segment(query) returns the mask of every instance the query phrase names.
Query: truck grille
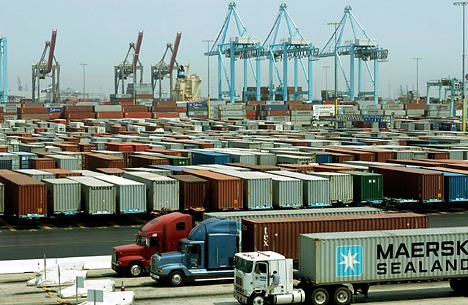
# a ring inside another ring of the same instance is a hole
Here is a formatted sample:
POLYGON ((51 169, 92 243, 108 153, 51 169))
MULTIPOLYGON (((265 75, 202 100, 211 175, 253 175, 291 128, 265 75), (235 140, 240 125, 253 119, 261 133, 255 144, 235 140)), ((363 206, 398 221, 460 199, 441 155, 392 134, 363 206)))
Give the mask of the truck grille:
POLYGON ((117 263, 117 254, 115 250, 113 250, 112 255, 112 263, 117 263))
POLYGON ((235 284, 237 284, 234 286, 241 286, 242 288, 243 284, 243 278, 239 277, 236 276, 235 280, 235 284))

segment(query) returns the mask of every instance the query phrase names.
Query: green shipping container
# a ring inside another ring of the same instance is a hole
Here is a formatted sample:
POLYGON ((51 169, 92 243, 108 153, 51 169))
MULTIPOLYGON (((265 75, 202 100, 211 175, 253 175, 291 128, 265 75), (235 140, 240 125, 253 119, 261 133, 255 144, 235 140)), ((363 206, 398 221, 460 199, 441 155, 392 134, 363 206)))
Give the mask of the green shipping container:
POLYGON ((354 200, 357 204, 369 202, 380 203, 383 199, 383 176, 380 174, 366 172, 354 171, 345 171, 341 173, 351 174, 353 178, 353 196, 354 200))

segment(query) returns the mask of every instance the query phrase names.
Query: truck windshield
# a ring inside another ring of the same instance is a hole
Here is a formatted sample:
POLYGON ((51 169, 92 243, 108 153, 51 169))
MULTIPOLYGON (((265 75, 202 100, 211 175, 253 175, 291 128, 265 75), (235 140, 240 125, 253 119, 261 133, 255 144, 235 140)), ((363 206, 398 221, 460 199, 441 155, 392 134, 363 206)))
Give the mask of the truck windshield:
POLYGON ((244 272, 245 273, 252 273, 253 263, 254 262, 246 260, 239 257, 236 257, 236 269, 237 269, 244 272))
POLYGON ((146 246, 146 237, 138 235, 136 237, 136 244, 137 244, 141 246, 146 246))

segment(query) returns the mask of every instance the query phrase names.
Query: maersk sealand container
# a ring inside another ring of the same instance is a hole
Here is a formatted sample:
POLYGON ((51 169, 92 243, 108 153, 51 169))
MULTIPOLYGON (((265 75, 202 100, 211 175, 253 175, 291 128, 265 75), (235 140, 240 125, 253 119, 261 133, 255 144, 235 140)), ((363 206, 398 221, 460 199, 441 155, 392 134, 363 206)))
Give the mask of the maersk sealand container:
POLYGON ((303 278, 311 281, 318 285, 327 285, 349 283, 362 283, 371 284, 404 281, 414 281, 468 277, 468 227, 437 228, 404 230, 395 230, 329 233, 306 234, 300 235, 299 270, 303 278))

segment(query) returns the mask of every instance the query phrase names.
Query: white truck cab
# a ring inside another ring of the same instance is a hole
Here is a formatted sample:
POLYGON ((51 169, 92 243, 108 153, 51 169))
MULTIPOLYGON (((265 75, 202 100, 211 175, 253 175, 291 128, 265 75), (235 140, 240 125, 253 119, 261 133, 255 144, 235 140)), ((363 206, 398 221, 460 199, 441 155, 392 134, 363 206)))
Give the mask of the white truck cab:
POLYGON ((236 253, 236 257, 235 267, 234 296, 239 303, 244 304, 252 304, 259 305, 266 304, 267 298, 270 304, 291 304, 305 302, 305 294, 303 290, 293 288, 293 263, 292 259, 286 259, 283 255, 270 251, 264 251, 262 252, 254 252, 236 253), (273 288, 269 292, 269 288, 273 280, 271 276, 275 270, 278 273, 280 278, 279 285, 273 288))

